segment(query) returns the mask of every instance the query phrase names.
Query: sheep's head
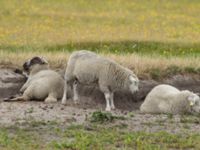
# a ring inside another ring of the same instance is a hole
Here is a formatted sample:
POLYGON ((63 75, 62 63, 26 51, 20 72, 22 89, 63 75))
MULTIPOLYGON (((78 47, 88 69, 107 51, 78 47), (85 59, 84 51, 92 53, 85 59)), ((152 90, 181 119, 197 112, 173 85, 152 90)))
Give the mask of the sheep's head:
POLYGON ((134 93, 138 91, 139 89, 139 79, 135 76, 131 75, 130 77, 129 75, 129 90, 132 92, 130 93, 134 93))
POLYGON ((27 61, 23 64, 23 67, 25 71, 30 72, 34 66, 39 65, 41 65, 48 64, 48 63, 44 58, 36 56, 37 57, 34 57, 31 59, 27 61))
POLYGON ((192 113, 193 112, 200 113, 200 98, 197 94, 191 93, 187 98, 187 100, 190 102, 188 104, 190 105, 192 113))

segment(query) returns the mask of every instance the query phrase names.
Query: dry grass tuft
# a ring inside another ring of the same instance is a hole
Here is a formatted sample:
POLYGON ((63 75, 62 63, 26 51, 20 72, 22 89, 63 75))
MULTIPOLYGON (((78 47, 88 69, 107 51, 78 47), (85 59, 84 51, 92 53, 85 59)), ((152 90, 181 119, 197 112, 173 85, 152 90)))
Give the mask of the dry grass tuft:
MULTIPOLYGON (((150 70, 155 69, 159 69, 160 72, 164 71, 171 66, 175 66, 179 68, 192 68, 196 69, 200 68, 200 58, 198 57, 172 57, 168 58, 160 56, 145 56, 147 55, 142 56, 137 54, 126 54, 122 55, 112 54, 108 53, 110 54, 99 54, 112 59, 116 61, 122 65, 127 67, 132 70, 137 74, 140 76, 143 76, 148 77, 150 73, 150 70)), ((12 53, 8 53, 4 51, 1 51, 0 56, 0 62, 1 66, 8 67, 21 67, 25 60, 29 59, 34 56, 42 56, 46 58, 49 62, 51 67, 55 69, 62 69, 66 67, 67 61, 71 53, 63 52, 24 52, 12 53)))

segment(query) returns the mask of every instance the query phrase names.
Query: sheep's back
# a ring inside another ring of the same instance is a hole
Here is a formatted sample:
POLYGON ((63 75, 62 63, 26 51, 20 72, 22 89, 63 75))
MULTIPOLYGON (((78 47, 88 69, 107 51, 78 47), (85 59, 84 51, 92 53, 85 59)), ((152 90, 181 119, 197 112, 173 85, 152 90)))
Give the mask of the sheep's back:
POLYGON ((98 81, 99 80, 100 72, 102 73, 106 69, 107 65, 108 62, 107 62, 100 58, 94 57, 96 58, 84 59, 79 59, 76 63, 74 70, 74 74, 78 80, 79 82, 87 84, 94 83, 98 81))
POLYGON ((180 92, 179 90, 171 86, 162 84, 164 85, 159 85, 153 88, 149 93, 145 99, 143 103, 140 108, 141 111, 144 112, 155 113, 159 113, 167 111, 171 109, 170 107, 174 102, 174 100, 176 97, 180 92))
POLYGON ((49 94, 50 93, 54 93, 54 94, 57 98, 61 98, 63 93, 64 81, 60 75, 56 72, 52 70, 45 70, 38 73, 38 74, 34 76, 34 78, 31 82, 30 86, 33 97, 37 99, 42 99, 46 98, 49 94))

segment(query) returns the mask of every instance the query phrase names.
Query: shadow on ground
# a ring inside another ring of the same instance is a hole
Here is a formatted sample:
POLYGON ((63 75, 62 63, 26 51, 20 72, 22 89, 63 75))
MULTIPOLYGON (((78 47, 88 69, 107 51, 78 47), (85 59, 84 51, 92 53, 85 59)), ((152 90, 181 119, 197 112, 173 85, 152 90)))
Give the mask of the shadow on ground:
MULTIPOLYGON (((162 81, 148 80, 142 80, 140 81, 139 92, 132 94, 128 92, 124 91, 117 91, 114 96, 116 106, 118 109, 131 111, 133 110, 137 110, 139 107, 141 103, 152 88, 159 84, 166 83, 164 84, 169 84, 174 86, 181 90, 190 90, 194 92, 200 93, 200 77, 198 76, 177 75, 172 77, 171 77, 162 81)), ((6 98, 16 94, 19 94, 19 90, 25 81, 25 77, 19 74, 14 72, 14 70, 8 69, 0 69, 0 89, 1 93, 0 95, 0 99, 6 98)), ((79 99, 79 103, 78 107, 87 109, 88 108, 96 109, 97 108, 105 108, 105 101, 103 93, 99 91, 97 87, 81 85, 78 85, 78 91, 80 96, 79 99)), ((73 105, 73 102, 70 97, 70 100, 66 103, 69 105, 73 105)), ((69 91, 69 96, 72 97, 72 93, 73 92, 69 91)))

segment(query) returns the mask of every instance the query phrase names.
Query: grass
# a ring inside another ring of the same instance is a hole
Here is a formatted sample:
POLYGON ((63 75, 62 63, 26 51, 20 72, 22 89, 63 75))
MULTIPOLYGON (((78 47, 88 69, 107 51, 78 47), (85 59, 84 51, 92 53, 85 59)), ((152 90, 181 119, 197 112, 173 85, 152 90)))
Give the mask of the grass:
POLYGON ((15 149, 17 150, 26 149, 30 150, 37 149, 76 149, 80 150, 91 149, 150 149, 199 149, 200 145, 200 135, 192 133, 176 134, 168 133, 163 131, 151 133, 146 133, 141 131, 135 132, 129 131, 125 128, 111 127, 107 128, 102 125, 90 125, 90 129, 88 130, 85 125, 73 125, 66 127, 60 127, 57 125, 54 126, 50 125, 49 127, 48 123, 42 124, 40 122, 40 126, 36 128, 32 127, 21 128, 17 127, 0 127, 0 148, 3 150, 15 149))
POLYGON ((199 115, 193 116, 195 115, 183 115, 180 120, 181 123, 188 123, 193 124, 191 123, 196 124, 200 124, 200 122, 199 115))
MULTIPOLYGON (((159 80, 161 78, 183 73, 196 74, 200 74, 200 8, 200 2, 197 0, 172 0, 164 1, 154 0, 150 1, 146 0, 103 0, 99 1, 79 0, 74 1, 70 0, 47 0, 43 1, 35 0, 0 0, 0 66, 7 67, 21 67, 25 60, 37 55, 46 57, 52 68, 64 68, 71 52, 80 49, 86 49, 94 51, 113 59, 132 70, 142 78, 151 78, 159 80)), ((54 122, 49 123, 32 121, 31 124, 24 128, 14 127, 0 127, 0 149, 5 150, 14 149, 18 150, 25 149, 29 150, 42 149, 132 149, 200 149, 200 135, 191 133, 185 134, 172 134, 165 132, 158 132, 152 133, 128 131, 125 123, 120 127, 108 127, 95 124, 90 124, 88 128, 83 125, 73 125, 69 127, 61 127, 54 122)), ((98 113, 92 117, 96 122, 113 121, 113 115, 98 113)), ((184 118, 180 120, 188 129, 188 124, 193 123, 199 124, 199 120, 195 118, 184 118)), ((29 109, 25 113, 32 113, 34 109, 29 109)), ((174 116, 168 115, 169 120, 174 116)))
POLYGON ((111 114, 113 113, 107 112, 96 111, 94 112, 93 112, 90 118, 90 121, 94 123, 104 123, 108 122, 106 123, 112 122, 117 119, 125 120, 126 118, 122 116, 115 116, 111 114))
MULTIPOLYGON (((101 55, 113 59, 122 65, 127 67, 135 72, 139 77, 144 78, 162 79, 164 77, 172 76, 176 74, 181 74, 185 73, 194 74, 198 74, 200 71, 200 57, 183 57, 177 56, 169 57, 154 55, 149 56, 147 55, 140 55, 136 53, 130 54, 121 54, 121 55, 110 53, 101 53, 101 55)), ((22 68, 22 64, 23 64, 25 60, 27 60, 36 55, 43 56, 48 60, 51 68, 58 69, 63 69, 66 67, 67 61, 70 55, 70 52, 48 52, 42 51, 24 52, 26 51, 20 52, 10 52, 0 51, 0 66, 12 68, 22 68)))
POLYGON ((156 78, 166 69, 171 66, 175 65, 186 72, 198 74, 200 58, 200 32, 199 28, 200 8, 200 4, 198 0, 188 1, 190 0, 179 0, 175 1, 171 0, 164 2, 156 0, 150 1, 144 0, 108 1, 104 0, 100 1, 79 0, 75 1, 67 0, 60 0, 59 2, 52 0, 41 1, 35 0, 27 0, 19 2, 18 0, 1 0, 0 5, 0 64, 8 66, 21 66, 25 59, 38 55, 43 55, 48 58, 51 66, 55 68, 64 67, 71 52, 78 49, 85 49, 92 50, 112 58, 133 70, 138 74, 142 76, 149 76, 156 78))
POLYGON ((75 2, 70 0, 61 0, 58 2, 54 0, 38 1, 40 0, 26 0, 19 3, 18 0, 2 0, 0 3, 0 18, 1 16, 0 30, 1 34, 0 39, 2 45, 9 46, 32 46, 30 47, 38 46, 61 45, 67 43, 72 43, 115 41, 124 41, 128 40, 133 41, 150 41, 173 42, 184 42, 199 43, 199 25, 200 9, 199 11, 200 4, 198 0, 179 0, 175 1, 171 0, 164 2, 156 0, 151 1, 143 0, 125 0, 127 1, 119 0, 115 1, 115 0, 108 1, 104 0, 100 1, 79 0, 75 2))

